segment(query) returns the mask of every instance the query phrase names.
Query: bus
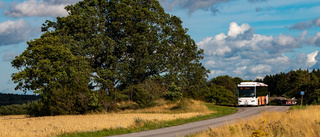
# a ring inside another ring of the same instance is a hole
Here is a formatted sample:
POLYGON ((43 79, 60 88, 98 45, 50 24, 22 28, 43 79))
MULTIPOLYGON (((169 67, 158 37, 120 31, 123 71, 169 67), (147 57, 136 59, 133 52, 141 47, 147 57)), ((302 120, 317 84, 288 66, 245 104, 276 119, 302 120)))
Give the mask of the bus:
POLYGON ((238 98, 238 106, 257 106, 264 105, 268 104, 268 85, 264 84, 265 83, 253 82, 242 82, 237 86, 238 98))

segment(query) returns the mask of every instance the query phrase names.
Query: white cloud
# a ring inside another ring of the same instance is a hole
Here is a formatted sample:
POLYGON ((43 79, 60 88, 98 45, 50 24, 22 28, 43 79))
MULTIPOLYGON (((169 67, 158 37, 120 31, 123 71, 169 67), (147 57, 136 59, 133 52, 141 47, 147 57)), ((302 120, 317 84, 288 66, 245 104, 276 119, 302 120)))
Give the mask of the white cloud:
POLYGON ((314 51, 316 52, 313 52, 309 54, 307 54, 307 66, 310 67, 314 66, 317 62, 318 61, 314 58, 318 55, 319 51, 314 51))
POLYGON ((280 46, 284 46, 297 45, 295 38, 291 37, 293 36, 289 36, 281 34, 279 36, 274 39, 274 43, 280 46))
POLYGON ((296 24, 295 24, 288 29, 292 29, 291 30, 293 29, 300 30, 310 29, 313 25, 313 24, 312 20, 308 20, 305 22, 300 22, 296 24))
POLYGON ((235 22, 232 22, 231 24, 230 22, 229 31, 227 34, 228 36, 233 37, 237 37, 237 35, 242 34, 243 34, 250 29, 250 26, 247 24, 246 23, 241 25, 242 26, 237 26, 239 25, 235 22))
POLYGON ((311 38, 310 43, 310 44, 318 46, 320 46, 320 33, 319 31, 316 35, 315 33, 315 36, 311 38))
POLYGON ((270 65, 260 64, 256 66, 253 66, 250 70, 251 73, 256 74, 254 73, 258 74, 269 73, 271 72, 271 68, 272 68, 270 65))
POLYGON ((5 22, 0 23, 0 46, 6 45, 15 44, 29 40, 34 30, 25 20, 21 19, 16 21, 11 21, 9 20, 5 22))
POLYGON ((308 20, 304 22, 299 22, 295 24, 288 29, 293 30, 291 29, 299 30, 303 30, 312 28, 313 26, 320 27, 320 18, 318 18, 320 17, 316 18, 312 21, 313 20, 308 20))
POLYGON ((219 12, 219 10, 215 5, 222 3, 225 3, 231 1, 229 0, 173 0, 169 2, 170 1, 164 0, 160 0, 160 3, 168 10, 173 10, 178 8, 181 9, 187 9, 189 14, 190 14, 196 11, 201 9, 204 10, 209 10, 214 13, 219 12))
POLYGON ((211 70, 209 75, 215 77, 216 76, 220 76, 226 74, 226 71, 218 70, 211 70))
POLYGON ((316 26, 320 27, 320 18, 319 17, 313 20, 315 26, 316 26))
POLYGON ((67 4, 74 3, 78 1, 78 0, 65 1, 59 0, 49 0, 43 1, 30 0, 26 1, 22 2, 24 3, 19 3, 15 5, 11 5, 10 9, 4 11, 4 15, 12 17, 25 17, 34 16, 45 17, 50 16, 54 17, 59 16, 64 16, 68 15, 67 11, 64 8, 67 4))
POLYGON ((275 64, 273 65, 277 64, 284 65, 288 63, 289 63, 290 59, 290 58, 284 55, 280 56, 274 58, 266 59, 264 61, 269 64, 275 64))
POLYGON ((293 53, 295 50, 300 48, 304 45, 316 45, 320 46, 320 32, 313 36, 309 36, 307 31, 303 31, 299 36, 292 36, 281 34, 277 36, 267 36, 254 33, 254 29, 247 24, 238 25, 236 22, 232 22, 229 27, 228 34, 221 33, 213 37, 208 37, 197 43, 200 48, 204 49, 204 63, 208 69, 212 71, 210 76, 220 76, 217 74, 253 79, 258 76, 264 76, 271 73, 273 74, 287 71, 298 68, 306 68, 307 63, 309 67, 313 66, 317 63, 317 58, 318 52, 315 52, 308 54, 301 53, 293 56, 293 58, 289 58, 285 53, 293 53), (214 65, 209 65, 214 63, 214 65))
POLYGON ((233 72, 238 75, 243 75, 245 71, 247 68, 247 66, 245 66, 241 67, 236 68, 235 72, 234 70, 233 72))
POLYGON ((214 67, 216 63, 215 62, 210 60, 211 61, 206 62, 206 66, 209 67, 213 68, 214 67))

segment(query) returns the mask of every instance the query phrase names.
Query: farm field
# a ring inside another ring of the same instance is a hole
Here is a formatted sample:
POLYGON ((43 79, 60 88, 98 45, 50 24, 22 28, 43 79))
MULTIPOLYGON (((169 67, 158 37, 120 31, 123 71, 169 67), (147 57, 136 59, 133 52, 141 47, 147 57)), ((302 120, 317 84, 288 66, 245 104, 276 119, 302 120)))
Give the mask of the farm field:
POLYGON ((176 105, 172 104, 159 106, 152 108, 133 111, 125 111, 117 113, 94 114, 84 115, 59 116, 41 117, 28 118, 26 115, 2 116, 0 118, 0 136, 13 137, 19 136, 20 137, 55 136, 64 133, 95 131, 104 129, 121 128, 126 128, 131 126, 135 126, 135 122, 137 119, 145 121, 168 121, 176 119, 182 119, 194 117, 210 113, 214 113, 214 111, 211 111, 202 105, 202 102, 196 101, 191 101, 193 102, 188 108, 186 112, 172 111, 171 112, 168 110, 176 105))
POLYGON ((232 136, 243 137, 254 136, 252 137, 264 136, 275 137, 273 136, 282 137, 294 136, 297 137, 315 137, 320 136, 320 106, 309 106, 305 109, 295 109, 288 112, 274 112, 262 113, 261 115, 254 117, 249 120, 240 120, 232 124, 227 125, 217 128, 215 128, 196 134, 190 136, 194 137, 208 137, 212 136, 219 137, 228 137, 232 136))

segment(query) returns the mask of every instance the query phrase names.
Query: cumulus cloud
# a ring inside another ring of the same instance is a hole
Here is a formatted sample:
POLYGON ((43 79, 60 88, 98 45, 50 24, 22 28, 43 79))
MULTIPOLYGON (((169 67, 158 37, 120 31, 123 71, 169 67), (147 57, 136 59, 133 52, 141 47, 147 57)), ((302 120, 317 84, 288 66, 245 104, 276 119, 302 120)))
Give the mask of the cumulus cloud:
POLYGON ((314 59, 315 59, 316 61, 315 66, 314 64, 312 68, 317 69, 319 69, 320 67, 320 56, 319 51, 318 53, 315 57, 314 59))
POLYGON ((314 37, 311 38, 310 43, 310 44, 318 46, 320 46, 320 32, 319 32, 317 33, 316 33, 314 37))
POLYGON ((205 65, 208 67, 212 67, 211 68, 215 67, 215 62, 210 60, 211 61, 207 61, 205 65))
POLYGON ((187 9, 189 14, 190 14, 200 9, 205 10, 209 10, 214 13, 219 12, 219 9, 215 6, 221 3, 225 3, 231 1, 229 0, 172 0, 171 2, 163 0, 160 1, 160 2, 163 6, 169 10, 173 10, 178 8, 179 9, 187 9))
POLYGON ((260 64, 259 65, 253 66, 250 70, 251 73, 255 74, 255 73, 259 74, 264 73, 270 73, 271 71, 271 66, 270 65, 260 64))
POLYGON ((316 52, 313 52, 309 54, 307 54, 307 61, 306 65, 309 67, 310 67, 314 66, 317 62, 316 57, 318 55, 319 51, 314 51, 316 52))
POLYGON ((15 44, 29 40, 29 39, 33 34, 34 30, 25 20, 21 19, 20 20, 14 21, 9 20, 5 22, 0 23, 0 46, 6 45, 15 44))
POLYGON ((288 28, 291 30, 303 30, 312 28, 314 26, 319 27, 320 25, 320 19, 319 17, 313 20, 308 20, 304 22, 299 22, 288 28))
POLYGON ((318 52, 314 52, 309 54, 303 54, 303 53, 296 55, 292 58, 287 57, 285 53, 293 53, 297 49, 302 47, 302 45, 320 45, 320 32, 313 36, 309 36, 307 31, 302 32, 299 36, 292 36, 281 34, 277 36, 267 36, 254 33, 254 28, 247 24, 246 23, 239 25, 235 22, 231 22, 229 27, 229 31, 226 33, 220 33, 213 37, 208 37, 197 43, 198 47, 204 49, 204 63, 207 68, 211 70, 211 76, 219 76, 218 74, 235 76, 247 79, 253 79, 258 76, 264 76, 271 73, 277 73, 291 70, 298 67, 304 68, 313 66, 317 64, 317 60, 318 52))
POLYGON ((297 30, 301 30, 310 29, 313 25, 313 24, 312 20, 309 20, 305 22, 300 22, 296 24, 295 24, 289 28, 290 30, 294 29, 297 30))
POLYGON ((10 6, 9 10, 6 10, 3 12, 6 16, 18 18, 19 17, 25 17, 34 16, 45 17, 49 16, 53 17, 60 16, 65 16, 68 14, 64 7, 69 4, 73 4, 80 0, 49 0, 41 1, 31 0, 27 0, 29 1, 25 1, 22 3, 14 4, 10 6))
POLYGON ((314 25, 319 27, 320 25, 320 18, 319 17, 313 20, 314 25))
MULTIPOLYGON (((221 11, 221 4, 229 2, 233 0, 159 0, 159 1, 163 7, 170 11, 170 10, 179 9, 184 9, 188 10, 189 15, 198 10, 203 10, 210 11, 214 14, 221 11)), ((248 0, 249 3, 258 3, 265 2, 268 0, 248 0)), ((267 10, 271 8, 269 7, 265 8, 256 8, 257 13, 258 12, 262 10, 267 10)))

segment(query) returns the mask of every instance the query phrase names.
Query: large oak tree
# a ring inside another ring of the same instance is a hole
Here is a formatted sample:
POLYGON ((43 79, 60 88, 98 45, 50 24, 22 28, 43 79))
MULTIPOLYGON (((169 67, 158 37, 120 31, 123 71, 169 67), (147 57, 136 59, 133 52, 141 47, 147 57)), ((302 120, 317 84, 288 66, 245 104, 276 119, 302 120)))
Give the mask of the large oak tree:
POLYGON ((167 14, 163 9, 157 0, 85 0, 66 7, 69 15, 65 17, 57 17, 56 21, 46 21, 42 28, 44 34, 39 38, 28 42, 29 47, 22 54, 12 61, 12 66, 20 70, 12 75, 12 79, 18 84, 17 89, 34 90, 45 97, 52 93, 49 89, 61 89, 70 84, 69 89, 81 79, 81 87, 86 86, 87 90, 98 89, 112 95, 118 89, 123 89, 129 86, 141 83, 147 79, 157 76, 165 78, 167 83, 179 83, 186 88, 193 86, 203 80, 207 73, 207 71, 198 60, 202 59, 203 50, 199 49, 192 38, 187 33, 187 29, 182 28, 182 22, 178 17, 167 14))

